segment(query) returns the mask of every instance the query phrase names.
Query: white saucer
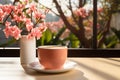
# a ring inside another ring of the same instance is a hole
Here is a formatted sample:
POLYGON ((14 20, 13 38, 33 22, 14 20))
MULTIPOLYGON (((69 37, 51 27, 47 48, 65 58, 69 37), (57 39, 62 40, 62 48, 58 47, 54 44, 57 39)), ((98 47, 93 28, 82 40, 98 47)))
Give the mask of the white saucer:
POLYGON ((45 70, 43 66, 41 64, 40 65, 38 61, 30 63, 29 65, 28 63, 28 67, 32 69, 40 72, 49 73, 57 73, 66 72, 72 70, 74 68, 76 68, 74 67, 78 64, 72 61, 68 60, 67 60, 64 65, 63 68, 64 69, 54 70, 45 70))

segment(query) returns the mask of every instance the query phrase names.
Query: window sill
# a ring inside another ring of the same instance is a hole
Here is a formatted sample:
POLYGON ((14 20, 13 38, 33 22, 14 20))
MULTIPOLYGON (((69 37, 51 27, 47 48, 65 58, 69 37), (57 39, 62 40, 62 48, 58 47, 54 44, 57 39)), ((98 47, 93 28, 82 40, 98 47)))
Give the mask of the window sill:
MULTIPOLYGON (((81 48, 69 48, 68 51, 68 57, 120 57, 120 49, 95 49, 81 48)), ((0 57, 17 57, 21 56, 19 54, 19 50, 21 49, 17 48, 0 48, 0 57)))

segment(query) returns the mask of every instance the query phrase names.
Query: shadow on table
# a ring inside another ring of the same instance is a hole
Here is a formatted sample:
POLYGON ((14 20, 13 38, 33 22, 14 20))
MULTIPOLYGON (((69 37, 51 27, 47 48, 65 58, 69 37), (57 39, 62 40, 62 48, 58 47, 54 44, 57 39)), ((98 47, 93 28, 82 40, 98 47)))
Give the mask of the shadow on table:
POLYGON ((119 59, 115 58, 117 59, 111 58, 106 58, 109 60, 120 62, 120 59, 119 59))
POLYGON ((46 73, 38 72, 34 70, 27 68, 24 67, 25 72, 29 75, 34 77, 35 79, 36 80, 88 80, 84 75, 84 73, 79 70, 75 69, 65 72, 59 73, 46 73))
MULTIPOLYGON (((75 62, 80 66, 83 67, 88 70, 97 75, 100 76, 106 80, 118 80, 120 79, 116 78, 110 74, 108 74, 102 71, 94 69, 94 65, 93 67, 90 67, 84 64, 79 62, 79 64, 76 60, 75 62)), ((96 63, 96 65, 97 65, 97 64, 96 63)), ((118 66, 118 65, 117 64, 117 66, 118 66)), ((102 67, 101 66, 101 68, 102 68, 102 67)))

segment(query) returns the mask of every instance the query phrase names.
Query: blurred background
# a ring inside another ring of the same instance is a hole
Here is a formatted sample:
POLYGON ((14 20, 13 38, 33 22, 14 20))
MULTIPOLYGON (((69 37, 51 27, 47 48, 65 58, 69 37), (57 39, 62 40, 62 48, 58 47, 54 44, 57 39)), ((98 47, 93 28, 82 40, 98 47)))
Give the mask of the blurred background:
MULTIPOLYGON (((92 48, 92 46, 94 43, 93 41, 92 43, 93 37, 93 0, 30 0, 39 3, 39 6, 43 8, 47 8, 49 11, 46 16, 46 24, 48 28, 43 34, 43 35, 40 40, 36 40, 36 42, 37 46, 44 45, 65 45, 69 47, 70 48, 92 48)), ((97 48, 105 48, 103 49, 110 48, 120 48, 120 6, 120 0, 96 0, 98 1, 97 10, 97 48)), ((8 38, 6 38, 3 32, 4 26, 0 25, 0 47, 19 47, 19 40, 17 40, 17 41, 10 37, 8 38)), ((0 4, 13 4, 11 3, 15 0, 0 0, 0 4)))

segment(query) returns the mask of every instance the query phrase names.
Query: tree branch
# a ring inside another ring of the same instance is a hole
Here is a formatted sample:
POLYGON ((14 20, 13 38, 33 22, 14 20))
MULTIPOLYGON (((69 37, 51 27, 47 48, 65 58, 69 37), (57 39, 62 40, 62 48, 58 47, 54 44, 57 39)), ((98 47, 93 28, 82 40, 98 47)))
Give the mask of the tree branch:
POLYGON ((72 33, 77 34, 78 34, 78 33, 77 29, 70 24, 69 23, 64 14, 60 6, 56 0, 53 0, 53 1, 55 4, 57 9, 60 14, 60 15, 64 22, 66 26, 72 33))
POLYGON ((86 0, 84 0, 83 5, 87 4, 86 3, 86 0))
POLYGON ((52 12, 53 13, 58 16, 61 16, 58 14, 50 8, 40 3, 39 4, 41 5, 52 12))
POLYGON ((66 26, 73 34, 77 36, 77 37, 81 42, 82 45, 86 48, 90 47, 90 43, 86 37, 85 36, 85 31, 82 21, 79 23, 81 25, 82 23, 82 29, 81 27, 78 31, 76 28, 76 27, 71 25, 65 16, 60 6, 57 1, 58 0, 53 0, 53 1, 55 4, 57 9, 60 14, 60 15, 64 22, 66 26))
POLYGON ((71 0, 69 0, 69 4, 68 9, 71 11, 72 17, 75 23, 77 24, 78 22, 75 17, 73 11, 71 3, 71 0))
MULTIPOLYGON (((83 19, 80 15, 78 19, 78 24, 81 31, 81 28, 84 34, 85 31, 83 23, 83 19)), ((83 1, 84 0, 79 0, 79 8, 83 7, 82 3, 83 1)))

